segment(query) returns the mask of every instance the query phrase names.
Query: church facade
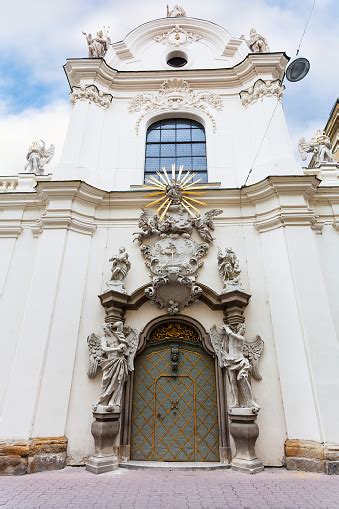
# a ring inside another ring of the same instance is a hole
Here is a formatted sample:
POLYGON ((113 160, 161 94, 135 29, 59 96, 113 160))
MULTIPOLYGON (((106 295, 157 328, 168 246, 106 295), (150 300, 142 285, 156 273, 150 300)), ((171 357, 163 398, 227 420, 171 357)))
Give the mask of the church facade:
POLYGON ((323 138, 302 145, 302 150, 315 153, 315 165, 304 171, 293 155, 282 107, 284 88, 282 82, 288 59, 284 52, 270 52, 265 38, 252 29, 249 39, 233 37, 223 28, 211 22, 190 17, 178 5, 163 19, 153 20, 132 30, 123 41, 112 44, 105 34, 86 35, 89 57, 69 59, 64 67, 73 106, 60 164, 52 176, 42 170, 55 151, 32 144, 28 156, 28 172, 2 178, 0 198, 2 365, 0 372, 0 474, 21 474, 73 465, 87 465, 88 470, 97 473, 140 462, 198 462, 258 473, 266 465, 329 473, 339 473, 339 409, 336 403, 339 387, 339 274, 337 263, 339 225, 337 167, 330 154, 319 159, 323 138))

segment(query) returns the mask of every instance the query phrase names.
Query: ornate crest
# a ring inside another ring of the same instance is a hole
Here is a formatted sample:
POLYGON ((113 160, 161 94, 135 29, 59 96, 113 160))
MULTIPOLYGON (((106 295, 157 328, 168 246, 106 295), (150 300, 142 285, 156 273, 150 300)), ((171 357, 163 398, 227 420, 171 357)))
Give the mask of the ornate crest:
POLYGON ((200 188, 195 184, 199 181, 189 183, 193 176, 190 172, 183 175, 183 170, 181 166, 177 176, 174 164, 172 170, 171 180, 164 168, 163 173, 158 173, 161 180, 153 178, 146 187, 157 190, 153 194, 161 196, 148 205, 158 205, 158 215, 143 211, 140 217, 139 224, 141 231, 135 233, 140 244, 141 252, 146 260, 146 265, 151 273, 152 283, 145 291, 145 296, 172 315, 179 313, 185 306, 189 306, 198 299, 203 291, 196 282, 199 269, 203 264, 202 258, 207 254, 210 244, 214 241, 211 232, 214 228, 213 223, 213 217, 221 213, 220 209, 214 209, 201 216, 195 204, 206 205, 199 200, 191 197, 191 195, 202 194, 191 190, 200 188), (158 235, 160 239, 152 243, 144 244, 144 240, 154 235, 158 235), (198 242, 191 238, 194 230, 204 242, 198 242))

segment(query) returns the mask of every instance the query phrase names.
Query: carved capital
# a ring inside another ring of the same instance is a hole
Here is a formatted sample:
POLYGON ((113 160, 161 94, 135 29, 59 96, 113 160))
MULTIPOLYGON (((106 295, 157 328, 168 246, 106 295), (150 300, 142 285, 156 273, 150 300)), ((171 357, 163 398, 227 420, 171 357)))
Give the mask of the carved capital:
POLYGON ((276 97, 280 101, 283 96, 283 91, 285 90, 285 86, 282 85, 280 80, 269 81, 265 81, 261 79, 258 79, 253 86, 246 90, 241 91, 240 96, 243 106, 247 107, 251 104, 255 103, 256 101, 265 97, 276 97))
POLYGON ((88 101, 97 105, 105 109, 109 107, 112 101, 113 97, 111 94, 107 94, 100 90, 94 85, 90 85, 86 86, 82 84, 80 87, 74 86, 70 95, 70 99, 72 106, 78 101, 88 101))

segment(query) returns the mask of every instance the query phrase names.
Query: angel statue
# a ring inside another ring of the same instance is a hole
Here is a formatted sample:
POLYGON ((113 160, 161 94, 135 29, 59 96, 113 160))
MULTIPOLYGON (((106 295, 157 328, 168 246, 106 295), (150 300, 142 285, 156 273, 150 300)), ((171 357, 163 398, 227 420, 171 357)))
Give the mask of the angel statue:
POLYGON ((89 359, 88 378, 95 378, 99 365, 102 371, 101 394, 98 402, 93 408, 94 411, 114 412, 121 412, 121 403, 124 385, 128 377, 129 371, 134 371, 134 359, 138 344, 138 331, 129 327, 124 327, 122 321, 118 321, 112 324, 103 324, 103 335, 99 336, 93 333, 87 338, 89 353, 89 359))
POLYGON ((245 324, 239 324, 234 332, 228 325, 224 325, 221 329, 214 326, 210 329, 209 333, 212 345, 218 358, 220 367, 226 367, 232 398, 232 402, 229 408, 235 408, 239 407, 252 409, 253 413, 257 413, 261 409, 254 400, 251 385, 250 376, 257 380, 262 380, 258 370, 258 363, 263 349, 264 343, 260 336, 256 336, 255 340, 251 342, 246 341, 244 337, 246 329, 245 324))
POLYGON ((175 5, 171 10, 167 4, 167 17, 175 18, 180 17, 186 17, 186 13, 182 6, 178 5, 175 5))
POLYGON ((95 39, 92 36, 92 34, 87 34, 86 32, 82 32, 85 36, 87 41, 88 47, 88 58, 103 58, 105 55, 111 42, 110 38, 106 35, 104 35, 103 30, 97 32, 95 39))
POLYGON ((115 254, 108 260, 112 262, 111 273, 111 279, 106 284, 116 290, 122 293, 126 293, 123 283, 122 283, 131 267, 131 264, 129 260, 129 256, 126 251, 125 247, 119 247, 119 254, 115 254))
POLYGON ((239 262, 237 256, 231 248, 227 248, 224 255, 220 249, 218 249, 217 259, 219 274, 224 284, 223 293, 237 289, 235 288, 241 289, 240 276, 241 271, 239 267, 239 262))
POLYGON ((214 229, 213 220, 215 216, 220 215, 223 211, 220 209, 212 209, 206 212, 205 212, 203 216, 199 216, 194 222, 194 226, 195 226, 200 236, 203 240, 209 244, 213 242, 214 238, 213 238, 211 233, 214 229))
POLYGON ((306 160, 307 156, 307 153, 313 153, 315 160, 315 165, 318 166, 325 163, 335 163, 333 156, 332 150, 332 146, 331 142, 329 138, 324 131, 318 130, 315 135, 315 136, 311 138, 310 142, 306 142, 304 137, 299 140, 298 147, 299 152, 302 160, 306 160))
POLYGON ((143 231, 134 232, 135 238, 133 239, 138 241, 140 245, 144 239, 150 237, 154 233, 159 233, 159 220, 157 215, 154 215, 143 209, 142 208, 142 212, 140 216, 138 226, 143 231))
POLYGON ((47 150, 45 147, 45 142, 42 140, 34 140, 28 148, 28 152, 26 157, 27 161, 24 170, 30 173, 34 173, 38 175, 44 175, 44 166, 50 162, 53 157, 55 152, 55 148, 52 143, 47 150))
MULTIPOLYGON (((249 34, 250 39, 246 41, 252 53, 259 53, 270 52, 269 48, 268 43, 265 37, 258 33, 257 32, 255 28, 250 29, 250 36, 249 34)), ((245 39, 245 36, 241 36, 242 39, 245 39)))

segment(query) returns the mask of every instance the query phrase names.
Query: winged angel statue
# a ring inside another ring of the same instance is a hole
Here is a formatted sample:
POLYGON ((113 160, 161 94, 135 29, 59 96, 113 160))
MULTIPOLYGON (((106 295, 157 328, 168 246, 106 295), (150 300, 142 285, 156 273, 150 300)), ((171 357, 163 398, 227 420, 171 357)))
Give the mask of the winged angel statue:
POLYGON ((240 324, 235 333, 230 327, 225 324, 221 329, 214 325, 209 332, 212 345, 218 358, 220 367, 226 367, 232 396, 233 400, 230 408, 240 407, 251 408, 255 414, 261 409, 254 400, 250 380, 250 376, 257 380, 262 380, 258 370, 258 363, 265 344, 259 335, 255 340, 251 342, 246 341, 244 337, 246 329, 245 324, 240 324))
POLYGON ((26 157, 27 161, 24 171, 26 171, 30 173, 34 173, 41 176, 44 172, 44 166, 50 162, 53 157, 55 152, 55 148, 52 143, 47 150, 46 148, 44 140, 34 140, 29 147, 28 152, 26 157))
POLYGON ((99 366, 102 371, 101 394, 98 402, 94 407, 94 411, 121 412, 121 403, 124 385, 128 377, 129 371, 134 371, 134 359, 138 344, 138 333, 135 329, 128 327, 124 327, 122 321, 118 321, 112 324, 103 324, 103 334, 100 336, 94 333, 88 336, 87 340, 89 351, 89 365, 87 374, 89 378, 95 378, 99 366))

